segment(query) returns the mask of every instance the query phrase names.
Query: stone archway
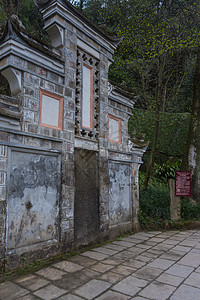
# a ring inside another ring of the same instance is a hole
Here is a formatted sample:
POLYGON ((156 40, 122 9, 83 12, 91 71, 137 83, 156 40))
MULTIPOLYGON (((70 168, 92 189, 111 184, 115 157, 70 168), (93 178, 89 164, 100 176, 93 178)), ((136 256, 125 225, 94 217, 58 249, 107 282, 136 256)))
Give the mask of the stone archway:
POLYGON ((3 95, 11 96, 11 92, 8 80, 0 73, 0 94, 3 95))

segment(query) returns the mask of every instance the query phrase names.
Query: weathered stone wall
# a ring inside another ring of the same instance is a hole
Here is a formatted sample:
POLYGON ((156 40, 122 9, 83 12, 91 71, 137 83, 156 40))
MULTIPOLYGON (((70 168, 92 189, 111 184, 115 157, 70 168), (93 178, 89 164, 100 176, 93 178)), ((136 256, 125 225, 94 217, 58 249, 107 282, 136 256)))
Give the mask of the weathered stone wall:
MULTIPOLYGON (((5 229, 6 211, 6 186, 7 166, 7 147, 3 145, 0 145, 0 255, 1 259, 4 255, 5 249, 5 229)), ((4 138, 6 134, 0 132, 0 136, 3 137, 4 135, 4 138)))
MULTIPOLYGON (((0 132, 0 256, 13 256, 9 263, 14 266, 20 263, 20 256, 27 252, 31 259, 53 254, 59 251, 64 251, 103 239, 110 238, 119 234, 138 227, 137 215, 139 202, 138 183, 138 172, 141 162, 142 150, 129 145, 128 136, 128 120, 135 102, 119 90, 108 85, 108 72, 115 46, 103 33, 94 34, 95 29, 83 24, 83 20, 78 18, 74 19, 70 13, 59 5, 62 13, 54 14, 53 9, 48 7, 42 11, 45 21, 45 26, 52 39, 52 43, 57 49, 38 48, 38 44, 31 41, 32 47, 24 41, 23 50, 17 37, 13 43, 16 51, 9 52, 0 45, 0 53, 6 57, 1 60, 1 67, 5 76, 12 74, 13 82, 10 81, 12 97, 17 98, 18 111, 16 127, 6 126, 0 132), (90 128, 82 126, 83 78, 83 66, 89 69, 92 76, 91 86, 92 100, 90 115, 92 124, 90 128), (17 185, 21 181, 22 194, 16 196, 17 185), (52 191, 51 180, 52 174, 56 174, 54 189, 52 191), (112 123, 118 125, 115 133, 112 123), (48 119, 48 115, 52 115, 53 121, 48 119), (18 212, 18 217, 14 216, 13 211, 18 212), (39 194, 39 202, 35 194, 39 194), (52 27, 56 33, 51 33, 52 27)), ((20 34, 14 29, 12 38, 20 34)), ((3 122, 0 115, 0 124, 3 122)))

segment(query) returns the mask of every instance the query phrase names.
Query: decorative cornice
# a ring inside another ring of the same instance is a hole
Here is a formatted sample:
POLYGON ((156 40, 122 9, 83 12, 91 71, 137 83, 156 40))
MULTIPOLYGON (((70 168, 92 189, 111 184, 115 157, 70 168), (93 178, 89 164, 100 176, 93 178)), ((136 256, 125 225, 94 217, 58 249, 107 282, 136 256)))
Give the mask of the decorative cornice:
POLYGON ((13 22, 12 20, 8 19, 4 32, 0 39, 0 44, 2 44, 7 41, 11 39, 25 45, 30 47, 48 56, 57 60, 62 61, 60 51, 41 41, 31 36, 22 28, 17 28, 13 22))
POLYGON ((125 105, 131 107, 129 108, 133 108, 133 107, 135 103, 135 94, 130 92, 129 92, 121 87, 118 86, 114 84, 109 82, 108 85, 108 97, 112 100, 116 101, 117 102, 123 103, 125 105))
POLYGON ((70 3, 68 1, 60 0, 34 0, 34 1, 36 5, 39 9, 41 11, 47 8, 52 4, 56 3, 60 4, 75 16, 96 32, 110 43, 115 47, 121 42, 122 38, 120 37, 118 37, 114 34, 109 34, 92 22, 83 14, 78 10, 70 3))

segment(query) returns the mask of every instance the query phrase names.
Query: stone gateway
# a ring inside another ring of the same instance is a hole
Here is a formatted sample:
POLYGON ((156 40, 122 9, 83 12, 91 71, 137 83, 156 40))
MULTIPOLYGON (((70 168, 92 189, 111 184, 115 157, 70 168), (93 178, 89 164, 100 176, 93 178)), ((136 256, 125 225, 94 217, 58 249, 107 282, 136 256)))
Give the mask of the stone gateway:
POLYGON ((118 38, 108 35, 93 24, 67 1, 57 0, 35 1, 43 16, 46 30, 51 40, 51 45, 44 44, 28 34, 23 27, 9 19, 0 41, 0 72, 9 88, 9 93, 0 96, 0 262, 6 261, 9 267, 19 266, 23 256, 31 261, 101 241, 138 228, 138 209, 139 205, 138 174, 146 144, 128 139, 128 120, 131 115, 135 100, 134 95, 119 87, 108 82, 108 71, 114 51, 120 41, 118 38))

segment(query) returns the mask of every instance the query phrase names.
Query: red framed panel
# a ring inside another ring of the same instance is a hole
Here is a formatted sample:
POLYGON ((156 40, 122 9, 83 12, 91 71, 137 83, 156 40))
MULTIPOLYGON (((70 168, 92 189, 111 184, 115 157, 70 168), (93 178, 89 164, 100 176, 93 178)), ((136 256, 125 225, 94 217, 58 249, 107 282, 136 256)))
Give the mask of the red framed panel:
POLYGON ((63 122, 63 97, 62 97, 58 95, 45 90, 40 89, 40 100, 39 117, 39 125, 41 126, 50 128, 55 129, 62 130, 63 122), (53 100, 59 101, 59 105, 57 119, 57 125, 53 125, 47 122, 43 122, 45 121, 43 119, 42 121, 43 109, 46 109, 45 108, 43 104, 43 96, 46 96, 52 99, 53 100))
MULTIPOLYGON (((93 130, 93 68, 85 63, 83 63, 83 67, 87 67, 85 68, 89 69, 90 73, 90 77, 89 81, 90 85, 89 89, 90 95, 90 104, 89 108, 90 107, 89 111, 90 121, 90 126, 84 126, 83 117, 83 113, 84 97, 84 93, 82 90, 82 128, 93 130)), ((83 86, 83 90, 84 88, 84 78, 82 78, 83 86)))

